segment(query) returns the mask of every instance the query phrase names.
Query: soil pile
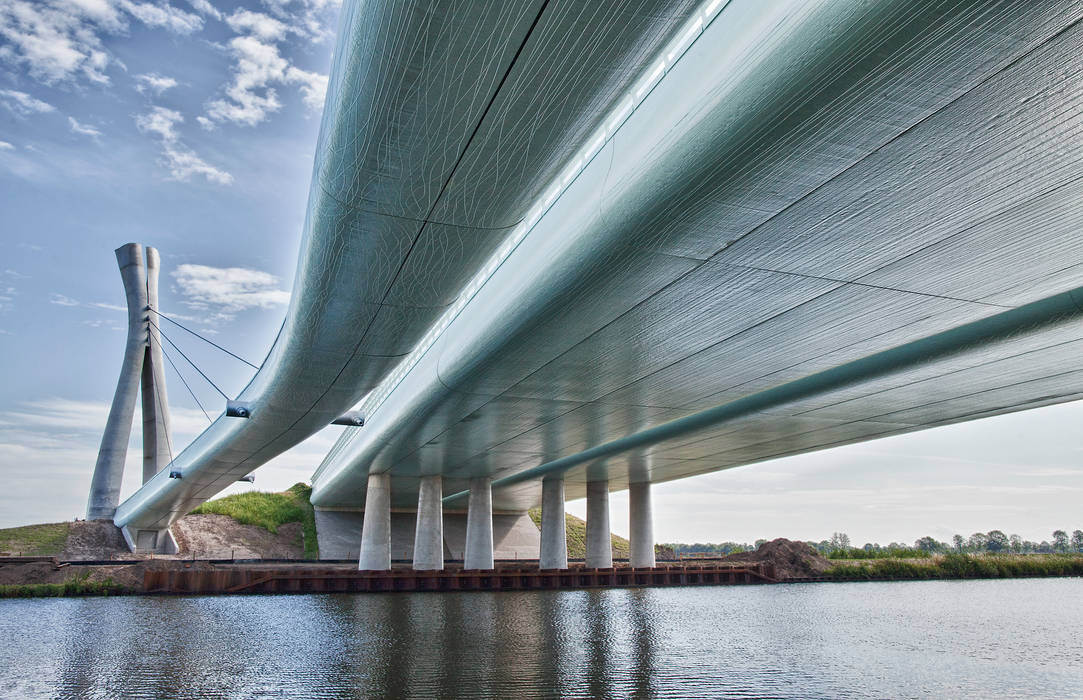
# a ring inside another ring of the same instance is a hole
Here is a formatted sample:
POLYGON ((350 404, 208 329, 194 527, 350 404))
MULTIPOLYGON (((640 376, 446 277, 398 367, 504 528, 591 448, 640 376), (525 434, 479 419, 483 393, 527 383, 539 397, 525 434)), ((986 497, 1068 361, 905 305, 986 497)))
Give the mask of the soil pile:
POLYGON ((119 529, 109 520, 94 520, 72 522, 64 549, 59 558, 63 560, 104 560, 130 557, 130 552, 119 529))
POLYGON ((806 543, 791 541, 782 537, 762 544, 756 551, 733 554, 723 558, 723 562, 744 563, 764 563, 774 567, 776 579, 781 579, 814 577, 820 575, 832 566, 831 562, 806 543))
POLYGON ((180 519, 171 527, 182 556, 200 559, 303 559, 303 527, 301 523, 288 523, 278 526, 276 535, 259 526, 241 524, 229 516, 211 514, 187 515, 180 519))

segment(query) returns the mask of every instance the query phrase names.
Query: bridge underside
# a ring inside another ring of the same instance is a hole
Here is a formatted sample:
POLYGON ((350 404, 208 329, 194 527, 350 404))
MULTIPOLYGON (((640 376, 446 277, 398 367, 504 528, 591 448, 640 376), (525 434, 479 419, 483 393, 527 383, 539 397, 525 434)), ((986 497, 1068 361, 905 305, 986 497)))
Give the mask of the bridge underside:
MULTIPOLYGON (((433 370, 426 379, 424 359, 363 428, 351 430, 315 477, 314 501, 326 507, 363 504, 368 473, 391 473, 393 507, 416 507, 419 476, 442 474, 445 495, 464 491, 471 477, 503 478, 612 440, 1074 288, 1083 284, 1082 206, 1083 38, 1079 7, 1067 2, 921 5, 922 12, 893 14, 876 30, 857 25, 848 67, 818 53, 795 20, 772 27, 747 54, 724 54, 740 27, 739 2, 727 8, 546 215, 554 232, 575 226, 580 238, 561 249, 544 231, 531 233, 463 313, 431 349, 433 370), (541 267, 549 282, 523 281, 541 267), (381 431, 381 413, 395 430, 381 431)), ((611 490, 637 482, 661 482, 765 460, 1083 397, 1083 325, 1077 321, 975 347, 962 353, 569 470, 564 477, 567 498, 584 497, 588 481, 608 481, 611 490)), ((541 482, 531 481, 493 490, 493 508, 519 510, 541 503, 541 482)))

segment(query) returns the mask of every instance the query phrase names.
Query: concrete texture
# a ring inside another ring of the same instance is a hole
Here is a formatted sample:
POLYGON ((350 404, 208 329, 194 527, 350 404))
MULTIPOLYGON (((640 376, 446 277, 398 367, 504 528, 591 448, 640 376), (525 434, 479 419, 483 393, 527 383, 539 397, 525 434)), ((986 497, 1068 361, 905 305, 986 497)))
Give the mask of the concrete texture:
POLYGON ((499 560, 506 559, 537 560, 539 556, 539 530, 526 512, 515 514, 499 514, 493 516, 494 544, 494 557, 499 560))
POLYGON ((145 359, 146 339, 145 307, 147 303, 146 271, 144 266, 142 245, 130 243, 115 250, 125 290, 128 310, 128 335, 120 374, 103 435, 92 478, 87 511, 87 520, 112 519, 118 505, 124 465, 134 412, 136 397, 140 387, 140 373, 145 359))
POLYGON ((419 485, 417 519, 414 543, 413 566, 414 570, 442 570, 444 565, 443 519, 442 514, 442 476, 438 475, 422 476, 419 485))
POLYGON ((564 480, 558 477, 544 479, 542 483, 542 518, 539 566, 543 569, 564 569, 568 567, 565 511, 564 480))
POLYGON ((464 568, 484 570, 494 568, 494 547, 491 478, 479 477, 470 480, 470 493, 468 503, 467 523, 464 559, 464 568))
MULTIPOLYGON (((143 467, 142 482, 145 483, 158 472, 170 464, 174 451, 170 426, 170 414, 165 377, 163 353, 159 328, 162 320, 150 310, 143 314, 147 344, 144 353, 141 384, 143 419, 143 467)), ((145 250, 147 260, 145 265, 147 305, 151 310, 158 310, 158 286, 160 266, 160 256, 156 249, 148 246, 145 250)))
POLYGON ((367 488, 366 507, 360 545, 360 553, 358 566, 360 570, 390 570, 391 552, 390 473, 369 474, 367 488))
POLYGON ((629 484, 629 522, 630 564, 634 567, 655 567, 655 558, 651 493, 651 484, 647 482, 629 484))
POLYGON ((611 532, 609 514, 609 500, 608 481, 593 481, 587 483, 586 491, 587 495, 586 546, 585 566, 589 568, 611 568, 613 563, 611 532))

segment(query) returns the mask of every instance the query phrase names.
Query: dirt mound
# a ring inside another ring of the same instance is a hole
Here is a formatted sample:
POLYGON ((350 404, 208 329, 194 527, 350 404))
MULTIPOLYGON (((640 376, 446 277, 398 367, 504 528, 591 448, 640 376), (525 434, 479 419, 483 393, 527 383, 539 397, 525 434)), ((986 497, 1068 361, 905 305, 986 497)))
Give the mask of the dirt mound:
POLYGON ((172 530, 182 556, 207 559, 252 559, 259 558, 278 559, 303 558, 303 527, 301 523, 289 523, 279 526, 276 535, 259 526, 241 524, 229 516, 208 514, 184 516, 173 525, 172 530))
POLYGON ((800 578, 818 576, 832 566, 830 562, 810 546, 802 542, 794 542, 782 537, 762 544, 756 551, 731 554, 721 560, 725 562, 744 563, 765 563, 773 566, 777 579, 800 578))
POLYGON ((120 530, 111 521, 103 520, 77 521, 71 524, 64 549, 59 558, 67 560, 104 560, 122 557, 127 558, 130 554, 120 530))

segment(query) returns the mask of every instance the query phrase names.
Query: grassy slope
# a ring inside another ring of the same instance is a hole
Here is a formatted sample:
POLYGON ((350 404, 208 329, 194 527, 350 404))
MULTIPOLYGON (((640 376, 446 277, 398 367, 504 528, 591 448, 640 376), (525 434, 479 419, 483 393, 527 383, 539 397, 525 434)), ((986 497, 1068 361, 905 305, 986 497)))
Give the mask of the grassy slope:
POLYGON ((241 524, 260 526, 272 533, 277 533, 278 526, 293 522, 302 523, 304 530, 304 549, 306 556, 318 557, 318 549, 313 506, 310 502, 311 487, 299 482, 283 493, 273 493, 252 491, 205 502, 190 514, 216 514, 229 516, 241 524))
MULTIPOLYGON (((586 521, 570 514, 566 514, 566 526, 567 554, 570 559, 584 559, 586 550, 586 521)), ((612 541, 614 559, 627 559, 629 555, 629 541, 615 534, 611 535, 612 541)), ((528 511, 535 524, 540 528, 541 524, 541 509, 537 508, 528 511)))
POLYGON ((0 552, 36 556, 45 556, 58 554, 64 549, 71 525, 71 523, 65 522, 22 526, 13 528, 0 529, 0 552))

